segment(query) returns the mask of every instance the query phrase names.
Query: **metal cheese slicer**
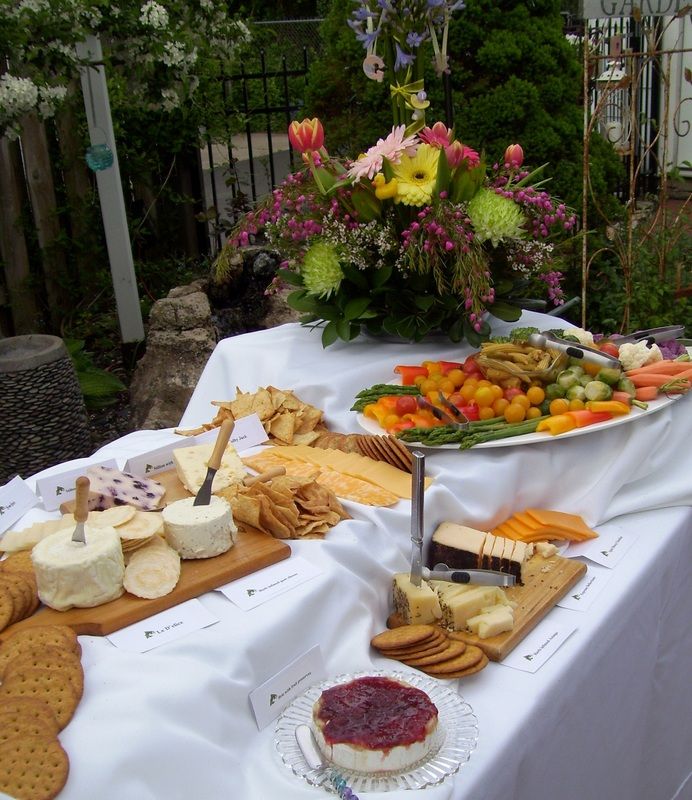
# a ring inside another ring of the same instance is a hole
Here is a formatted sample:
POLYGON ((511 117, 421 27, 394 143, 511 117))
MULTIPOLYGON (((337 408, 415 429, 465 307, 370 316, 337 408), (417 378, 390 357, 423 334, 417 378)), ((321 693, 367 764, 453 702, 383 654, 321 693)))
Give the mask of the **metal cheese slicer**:
POLYGON ((411 540, 412 544, 410 580, 413 585, 420 587, 423 573, 423 559, 422 555, 424 527, 423 522, 424 518, 425 458, 424 454, 415 450, 412 454, 412 502, 411 525, 411 540))

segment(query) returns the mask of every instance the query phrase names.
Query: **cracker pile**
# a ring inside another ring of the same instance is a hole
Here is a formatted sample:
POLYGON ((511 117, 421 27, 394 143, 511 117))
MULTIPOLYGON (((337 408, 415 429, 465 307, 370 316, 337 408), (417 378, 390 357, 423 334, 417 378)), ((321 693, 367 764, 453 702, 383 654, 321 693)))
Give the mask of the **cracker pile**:
POLYGON ((135 596, 146 599, 152 599, 164 596, 173 591, 179 580, 181 572, 181 558, 177 551, 168 545, 160 535, 155 535, 144 544, 126 556, 126 564, 123 584, 126 591, 135 596))
POLYGON ((490 660, 480 648, 463 642, 455 632, 450 632, 433 625, 407 625, 386 630, 373 637, 370 644, 384 656, 414 667, 433 677, 444 679, 455 679, 469 676, 483 670, 490 660))
POLYGON ((58 734, 70 721, 83 694, 84 676, 80 658, 81 649, 75 634, 68 626, 51 625, 26 628, 4 639, 0 647, 0 790, 22 800, 50 800, 57 796, 66 783, 69 770, 69 759, 58 738, 58 734))
POLYGON ((178 429, 174 432, 183 435, 196 435, 220 426, 225 419, 237 420, 256 413, 261 421, 270 441, 276 444, 310 444, 328 429, 323 423, 323 411, 301 400, 290 390, 281 390, 271 386, 259 388, 255 393, 243 392, 236 386, 236 399, 229 401, 212 401, 212 405, 217 406, 219 411, 211 422, 194 429, 178 429))
POLYGON ((329 530, 341 520, 350 518, 336 496, 331 490, 319 484, 311 477, 280 476, 268 482, 259 482, 249 486, 234 486, 217 493, 231 504, 234 520, 241 530, 267 533, 279 539, 323 538, 329 530))
POLYGON ((0 631, 21 620, 32 615, 37 609, 40 603, 37 592, 37 586, 29 552, 15 553, 0 562, 0 631))
POLYGON ((377 461, 382 461, 406 472, 412 473, 412 456, 410 450, 396 437, 389 435, 379 435, 345 434, 328 432, 320 435, 311 445, 323 449, 337 449, 346 452, 351 452, 365 456, 377 461))

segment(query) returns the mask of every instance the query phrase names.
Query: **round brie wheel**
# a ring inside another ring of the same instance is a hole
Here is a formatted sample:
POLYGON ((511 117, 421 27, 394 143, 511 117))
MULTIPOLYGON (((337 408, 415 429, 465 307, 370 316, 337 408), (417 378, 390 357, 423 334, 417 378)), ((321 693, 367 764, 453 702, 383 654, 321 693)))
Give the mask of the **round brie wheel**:
POLYGON ((61 611, 74 607, 94 607, 118 598, 123 594, 124 559, 119 535, 114 527, 98 527, 87 524, 85 528, 86 544, 72 541, 74 525, 50 535, 35 545, 31 556, 36 577, 39 598, 46 605, 61 611))
POLYGON ((234 522, 230 505, 224 498, 212 495, 209 505, 194 506, 194 498, 186 498, 174 502, 165 507, 162 511, 166 541, 179 553, 182 559, 194 559, 214 557, 227 551, 234 544, 237 532, 237 528, 234 522))

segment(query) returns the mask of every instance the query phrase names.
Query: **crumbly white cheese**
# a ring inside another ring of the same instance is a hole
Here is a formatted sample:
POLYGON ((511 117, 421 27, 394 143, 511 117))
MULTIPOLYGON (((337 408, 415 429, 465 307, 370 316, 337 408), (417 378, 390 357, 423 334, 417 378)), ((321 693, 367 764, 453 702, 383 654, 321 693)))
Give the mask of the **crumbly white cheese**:
POLYGON ((481 613, 467 620, 467 626, 470 631, 478 635, 481 640, 504 632, 511 631, 514 626, 514 620, 513 611, 511 607, 507 605, 496 605, 481 610, 481 613))
POLYGON ((508 603, 506 596, 501 588, 496 586, 480 586, 468 584, 462 585, 444 581, 432 580, 430 584, 438 595, 442 615, 441 622, 443 626, 450 630, 461 631, 466 630, 469 619, 480 613, 484 607, 495 605, 504 605, 508 603))
MULTIPOLYGON (((208 463, 214 448, 215 444, 178 448, 172 451, 178 476, 180 480, 189 492, 196 495, 203 483, 207 475, 208 463)), ((247 473, 234 447, 229 444, 223 454, 220 466, 214 477, 212 485, 212 492, 217 492, 235 483, 239 483, 246 477, 247 473)))
POLYGON ((214 557, 227 551, 234 544, 237 533, 237 528, 234 522, 230 505, 225 499, 212 495, 210 504, 194 506, 194 498, 184 498, 165 507, 162 513, 166 540, 180 555, 184 559, 193 559, 214 557))
POLYGON ((116 529, 108 527, 85 526, 86 545, 72 541, 74 526, 61 530, 45 538, 34 547, 31 555, 36 577, 39 597, 44 604, 61 611, 74 607, 93 607, 116 599, 123 593, 124 561, 120 539, 116 529))

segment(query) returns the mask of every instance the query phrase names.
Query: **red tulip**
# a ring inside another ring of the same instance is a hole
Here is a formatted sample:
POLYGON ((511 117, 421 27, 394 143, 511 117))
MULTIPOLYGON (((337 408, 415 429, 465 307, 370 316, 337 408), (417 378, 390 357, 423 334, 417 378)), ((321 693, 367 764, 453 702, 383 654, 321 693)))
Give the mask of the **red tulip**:
POLYGON ((471 169, 477 166, 480 162, 480 156, 476 151, 460 142, 459 140, 456 140, 445 149, 448 163, 450 168, 454 169, 459 166, 462 162, 466 161, 467 168, 471 169))
POLYGON ((301 122, 295 121, 291 122, 288 129, 288 134, 290 142, 293 148, 302 153, 316 151, 321 149, 324 143, 324 130, 321 122, 316 118, 311 119, 305 119, 301 122))
POLYGON ((420 140, 432 146, 440 148, 446 148, 451 144, 453 137, 453 130, 447 128, 441 121, 436 121, 432 128, 426 126, 418 134, 420 140))
POLYGON ((505 167, 514 169, 518 169, 523 164, 524 154, 522 147, 518 144, 512 144, 507 147, 504 156, 505 167))

